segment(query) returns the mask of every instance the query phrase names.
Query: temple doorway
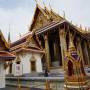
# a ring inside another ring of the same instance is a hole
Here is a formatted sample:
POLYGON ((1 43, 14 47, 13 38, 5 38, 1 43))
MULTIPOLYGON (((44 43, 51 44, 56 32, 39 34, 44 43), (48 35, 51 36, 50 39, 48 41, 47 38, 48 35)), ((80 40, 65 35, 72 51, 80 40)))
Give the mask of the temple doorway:
POLYGON ((31 72, 36 72, 36 61, 31 61, 31 72))

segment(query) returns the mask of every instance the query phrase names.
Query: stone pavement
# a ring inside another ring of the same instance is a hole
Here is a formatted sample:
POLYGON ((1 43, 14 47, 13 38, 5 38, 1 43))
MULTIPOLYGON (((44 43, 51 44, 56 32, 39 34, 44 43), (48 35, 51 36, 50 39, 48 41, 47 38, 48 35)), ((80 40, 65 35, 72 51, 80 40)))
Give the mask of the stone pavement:
POLYGON ((9 86, 11 87, 7 86, 6 88, 0 89, 1 90, 43 90, 43 89, 31 88, 33 89, 27 88, 22 88, 20 89, 16 87, 13 87, 9 86))

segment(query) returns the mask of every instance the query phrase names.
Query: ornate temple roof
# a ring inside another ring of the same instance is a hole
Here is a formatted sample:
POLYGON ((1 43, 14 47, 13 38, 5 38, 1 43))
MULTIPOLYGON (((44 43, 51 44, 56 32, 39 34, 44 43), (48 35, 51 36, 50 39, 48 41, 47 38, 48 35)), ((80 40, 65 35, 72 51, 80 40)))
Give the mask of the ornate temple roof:
POLYGON ((33 30, 39 33, 44 32, 46 30, 50 30, 50 29, 55 27, 61 24, 64 24, 65 23, 71 26, 75 32, 79 33, 80 35, 86 38, 90 39, 90 31, 83 30, 82 28, 79 28, 67 20, 66 21, 65 17, 62 17, 51 9, 50 11, 47 7, 43 8, 41 8, 37 3, 34 15, 32 21, 29 31, 33 31, 33 30))
POLYGON ((15 55, 12 54, 6 51, 0 51, 0 62, 2 60, 6 61, 13 60, 15 59, 15 55))
POLYGON ((88 32, 83 31, 85 30, 79 30, 81 29, 77 27, 66 20, 62 20, 60 21, 56 21, 58 22, 54 21, 50 22, 49 24, 44 26, 41 28, 38 29, 38 31, 37 29, 35 33, 37 34, 47 32, 49 30, 51 30, 56 27, 60 25, 67 24, 74 29, 73 30, 73 31, 81 35, 82 37, 87 39, 90 40, 90 33, 88 32))
POLYGON ((21 44, 25 42, 26 42, 27 38, 33 34, 30 32, 27 33, 19 38, 18 40, 10 44, 10 47, 13 47, 21 44))
POLYGON ((0 46, 2 45, 2 47, 6 48, 4 49, 9 49, 9 45, 5 39, 0 29, 0 43, 1 41, 0 46))
POLYGON ((44 53, 44 51, 42 50, 37 37, 34 32, 26 34, 18 40, 12 43, 11 43, 10 47, 11 45, 10 52, 16 52, 27 51, 39 53, 44 53))
POLYGON ((39 43, 39 41, 37 37, 37 34, 47 32, 48 30, 52 30, 52 28, 55 28, 60 25, 66 24, 73 28, 72 30, 82 36, 82 37, 87 39, 90 40, 90 32, 86 32, 80 28, 77 27, 71 23, 63 17, 62 17, 56 13, 52 10, 49 10, 47 7, 43 8, 41 8, 37 3, 34 15, 32 21, 30 28, 28 33, 26 34, 18 40, 12 43, 11 43, 10 47, 12 48, 10 49, 11 51, 18 50, 23 47, 26 48, 25 46, 27 45, 27 49, 28 47, 34 49, 34 48, 38 49, 36 48, 40 49, 41 47, 39 43), (30 31, 33 31, 32 34, 30 31), (28 46, 27 44, 28 42, 28 46))
POLYGON ((9 52, 9 45, 6 41, 1 31, 0 32, 0 61, 5 61, 14 60, 15 58, 15 56, 9 52))
POLYGON ((53 9, 49 10, 46 6, 45 8, 41 8, 37 3, 36 7, 32 21, 30 27, 29 31, 32 31, 34 29, 38 29, 44 25, 49 23, 50 22, 55 21, 59 21, 63 19, 65 19, 59 15, 52 10, 53 9), (39 23, 39 24, 38 25, 38 23, 39 23), (42 25, 42 23, 43 23, 43 24, 42 25))

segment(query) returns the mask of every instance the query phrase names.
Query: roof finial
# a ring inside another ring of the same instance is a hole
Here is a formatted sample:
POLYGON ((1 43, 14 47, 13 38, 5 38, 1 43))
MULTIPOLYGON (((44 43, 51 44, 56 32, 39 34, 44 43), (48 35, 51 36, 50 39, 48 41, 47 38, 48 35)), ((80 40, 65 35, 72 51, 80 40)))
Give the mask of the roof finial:
POLYGON ((88 32, 90 32, 90 28, 88 26, 88 32))
POLYGON ((21 33, 19 33, 19 37, 21 37, 21 33))
POLYGON ((50 2, 52 1, 50 0, 49 3, 50 10, 52 11, 51 4, 50 2))
POLYGON ((72 21, 71 19, 71 23, 72 25, 72 21))
POLYGON ((45 8, 46 8, 44 0, 42 0, 44 7, 45 8))
POLYGON ((65 11, 63 11, 63 17, 65 20, 65 11))
POLYGON ((85 26, 85 31, 87 31, 87 28, 85 26))
POLYGON ((36 4, 37 6, 38 4, 37 0, 35 0, 36 4))
POLYGON ((80 23, 80 28, 82 31, 82 25, 80 23))

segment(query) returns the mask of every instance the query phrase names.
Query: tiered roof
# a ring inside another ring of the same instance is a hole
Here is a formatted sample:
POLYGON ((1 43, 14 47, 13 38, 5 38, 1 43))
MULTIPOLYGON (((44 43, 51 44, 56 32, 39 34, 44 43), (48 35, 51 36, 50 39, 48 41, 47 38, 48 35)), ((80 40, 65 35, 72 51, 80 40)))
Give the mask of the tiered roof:
POLYGON ((36 31, 36 33, 41 33, 51 29, 52 28, 57 27, 55 26, 61 25, 65 23, 72 27, 75 33, 76 32, 78 33, 85 38, 89 39, 90 41, 90 30, 87 31, 82 29, 83 28, 79 28, 71 23, 67 20, 66 21, 65 17, 61 17, 60 15, 56 13, 52 10, 49 10, 46 6, 44 9, 42 8, 37 4, 34 15, 31 25, 29 30, 31 31, 35 30, 33 31, 36 31), (42 25, 41 21, 42 22, 44 23, 42 25), (39 22, 40 20, 41 22, 39 22))
POLYGON ((31 51, 30 52, 40 53, 44 53, 44 52, 41 48, 37 38, 34 33, 29 33, 25 35, 18 40, 12 43, 11 43, 10 47, 11 47, 10 51, 13 52, 17 53, 20 52, 25 51, 25 52, 29 51, 27 52, 31 51))
POLYGON ((32 21, 29 31, 29 32, 22 37, 18 40, 12 43, 11 43, 10 47, 11 47, 10 51, 18 51, 16 52, 20 51, 25 50, 29 51, 28 50, 32 51, 33 49, 33 51, 37 50, 41 50, 40 52, 42 51, 41 47, 39 43, 39 39, 38 41, 36 34, 43 33, 49 30, 53 30, 51 29, 54 28, 60 25, 67 24, 74 29, 71 30, 75 30, 73 31, 81 35, 82 37, 87 39, 90 40, 90 32, 85 32, 87 31, 80 29, 82 28, 79 28, 71 23, 64 18, 66 17, 61 17, 60 15, 56 13, 52 10, 49 10, 46 6, 45 8, 41 8, 37 3, 34 15, 32 21), (33 31, 32 33, 30 32, 33 31), (28 42, 28 46, 27 44, 28 42))
POLYGON ((15 56, 16 55, 11 54, 10 52, 4 51, 0 51, 0 61, 3 60, 5 61, 14 60, 15 56))
POLYGON ((41 28, 35 31, 37 32, 34 33, 38 34, 48 32, 46 31, 51 30, 56 27, 60 25, 67 24, 74 29, 72 29, 72 30, 77 33, 81 35, 82 37, 87 39, 90 40, 90 32, 88 31, 83 30, 77 27, 66 20, 62 20, 60 21, 56 21, 58 22, 54 21, 52 22, 47 25, 46 25, 41 28))
POLYGON ((42 26, 47 24, 53 21, 59 21, 65 18, 64 18, 58 15, 57 13, 54 12, 53 10, 50 10, 46 7, 45 8, 41 8, 38 4, 36 6, 35 12, 32 20, 31 25, 29 31, 32 31, 33 29, 38 29, 43 26, 42 26), (39 21, 41 21, 39 22, 39 21), (39 24, 38 24, 39 23, 39 24), (43 23, 43 24, 42 23, 43 23), (36 27, 35 27, 36 26, 36 27))
POLYGON ((5 61, 14 60, 15 58, 15 56, 9 52, 9 45, 6 41, 1 31, 0 32, 0 61, 5 61))

